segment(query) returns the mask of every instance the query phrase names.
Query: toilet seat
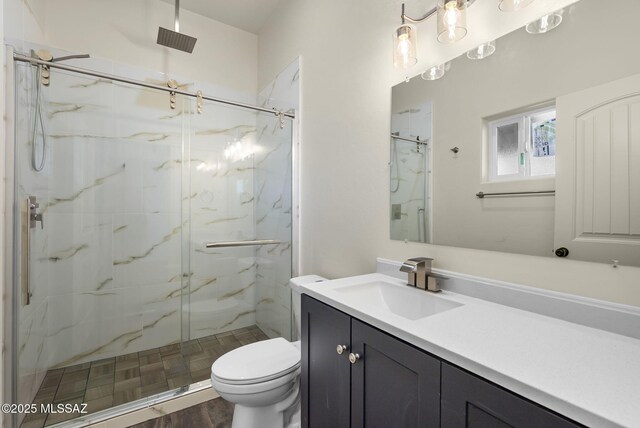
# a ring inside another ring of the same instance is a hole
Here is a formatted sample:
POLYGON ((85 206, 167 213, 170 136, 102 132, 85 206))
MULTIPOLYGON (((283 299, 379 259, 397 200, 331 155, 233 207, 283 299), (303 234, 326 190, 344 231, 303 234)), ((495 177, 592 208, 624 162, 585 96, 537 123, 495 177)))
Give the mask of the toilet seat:
POLYGON ((301 363, 301 353, 297 347, 283 338, 276 338, 243 346, 227 353, 216 360, 212 366, 212 379, 221 384, 230 385, 247 385, 268 383, 279 378, 288 378, 290 374, 299 370, 301 363))
POLYGON ((212 376, 211 381, 214 388, 220 395, 235 396, 243 396, 245 401, 252 401, 251 396, 260 402, 275 402, 281 399, 282 394, 292 389, 292 385, 296 384, 299 380, 301 369, 298 368, 288 374, 277 378, 261 382, 249 384, 236 384, 223 382, 212 376), (277 399, 266 398, 274 392, 277 399))

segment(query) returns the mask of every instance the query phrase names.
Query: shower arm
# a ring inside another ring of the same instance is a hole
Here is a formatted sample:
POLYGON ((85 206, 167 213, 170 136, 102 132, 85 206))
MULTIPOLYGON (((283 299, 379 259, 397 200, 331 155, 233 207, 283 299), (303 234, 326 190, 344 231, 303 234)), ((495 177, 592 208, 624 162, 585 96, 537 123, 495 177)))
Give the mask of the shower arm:
POLYGON ((50 62, 55 62, 64 61, 72 59, 83 59, 90 58, 90 54, 76 54, 74 55, 70 55, 61 57, 53 58, 50 62))

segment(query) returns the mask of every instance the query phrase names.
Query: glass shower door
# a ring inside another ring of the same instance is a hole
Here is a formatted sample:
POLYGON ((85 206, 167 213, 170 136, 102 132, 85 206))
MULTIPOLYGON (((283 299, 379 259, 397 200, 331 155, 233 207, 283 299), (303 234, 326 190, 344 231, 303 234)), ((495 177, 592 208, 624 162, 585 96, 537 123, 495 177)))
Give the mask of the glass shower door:
MULTIPOLYGON (((14 293, 24 290, 29 302, 16 301, 13 322, 14 402, 53 405, 86 403, 89 414, 133 402, 128 408, 171 395, 171 391, 209 378, 212 361, 236 347, 275 336, 292 340, 291 293, 288 284, 292 271, 292 123, 287 117, 206 101, 199 107, 196 99, 65 71, 49 70, 48 86, 37 81, 36 68, 25 62, 15 65, 15 96, 14 249, 14 293), (30 237, 19 240, 22 230, 30 237), (20 216, 20 209, 34 209, 20 216), (223 245, 206 248, 209 242, 223 245)), ((78 413, 38 412, 19 419, 31 426, 44 426, 78 417, 78 413)), ((294 93, 297 67, 276 82, 294 93)), ((115 68, 98 60, 82 60, 88 69, 115 68)), ((256 97, 233 94, 229 97, 252 105, 256 97)), ((202 85, 203 93, 218 94, 220 87, 202 85)), ((121 74, 141 74, 139 70, 122 70, 121 74)))
POLYGON ((209 379, 211 362, 219 356, 239 346, 272 337, 291 338, 291 296, 288 284, 291 274, 291 121, 285 120, 281 129, 278 116, 205 101, 201 114, 191 115, 190 125, 191 171, 190 209, 192 213, 192 244, 190 308, 190 335, 210 358, 191 361, 195 381, 209 379), (215 248, 207 248, 207 243, 215 243, 215 248))
MULTIPOLYGON (((16 403, 57 404, 87 403, 91 413, 189 384, 191 380, 187 346, 188 332, 181 327, 189 286, 189 255, 183 255, 184 242, 188 242, 189 210, 185 208, 183 190, 188 187, 184 153, 188 153, 189 138, 184 138, 184 112, 191 110, 191 102, 176 96, 176 110, 169 109, 169 94, 51 69, 48 87, 35 80, 36 67, 20 62, 15 68, 16 90, 15 128, 16 138, 15 173, 15 231, 29 230, 28 242, 17 239, 14 291, 28 290, 31 299, 18 302, 15 317, 16 403), (19 214, 30 196, 37 205, 33 212, 41 220, 29 227, 28 217, 19 214)), ((24 422, 44 426, 80 415, 63 413, 38 413, 25 417, 24 422)))

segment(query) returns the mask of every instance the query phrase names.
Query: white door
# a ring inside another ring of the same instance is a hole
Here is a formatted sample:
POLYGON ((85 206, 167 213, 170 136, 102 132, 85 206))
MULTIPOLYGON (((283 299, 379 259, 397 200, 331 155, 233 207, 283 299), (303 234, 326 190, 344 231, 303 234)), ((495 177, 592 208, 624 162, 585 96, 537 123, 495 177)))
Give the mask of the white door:
POLYGON ((600 262, 619 260, 621 264, 640 266, 640 74, 557 98, 557 130, 555 248, 565 247, 570 250, 568 258, 600 262))

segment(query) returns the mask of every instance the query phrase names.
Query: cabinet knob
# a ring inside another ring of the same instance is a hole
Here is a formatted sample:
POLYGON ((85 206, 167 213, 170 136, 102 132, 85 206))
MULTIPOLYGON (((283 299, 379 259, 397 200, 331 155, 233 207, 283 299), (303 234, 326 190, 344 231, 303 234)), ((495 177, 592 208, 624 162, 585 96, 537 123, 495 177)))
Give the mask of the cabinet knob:
POLYGON ((337 354, 342 355, 346 350, 347 352, 348 347, 345 345, 337 345, 336 350, 337 354))
POLYGON ((349 360, 351 364, 353 364, 357 363, 360 358, 360 355, 357 353, 350 353, 349 356, 349 360))

